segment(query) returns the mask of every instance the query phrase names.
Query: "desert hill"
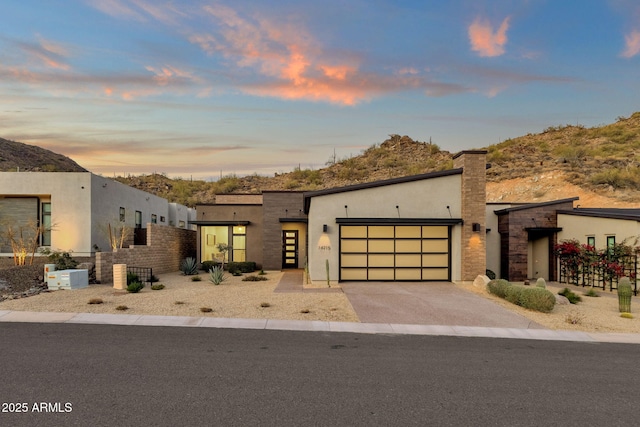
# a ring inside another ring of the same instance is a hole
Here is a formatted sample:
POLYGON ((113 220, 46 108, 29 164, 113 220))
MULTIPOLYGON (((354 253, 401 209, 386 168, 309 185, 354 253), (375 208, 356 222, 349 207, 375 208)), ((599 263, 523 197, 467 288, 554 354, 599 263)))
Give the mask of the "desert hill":
POLYGON ((86 172, 86 169, 83 168, 74 161, 67 157, 39 147, 0 138, 0 171, 34 171, 57 172, 86 172))
MULTIPOLYGON (((615 123, 589 128, 580 125, 552 126, 537 134, 530 134, 485 147, 475 147, 488 150, 487 160, 492 166, 487 172, 487 200, 493 202, 539 202, 577 196, 582 207, 640 207, 640 111, 628 117, 619 117, 615 123)), ((190 205, 212 202, 215 194, 226 193, 258 193, 265 190, 316 190, 452 168, 452 153, 442 150, 436 143, 416 141, 407 136, 391 135, 385 141, 372 145, 357 156, 339 159, 334 156, 329 158, 324 168, 313 170, 296 168, 290 172, 268 177, 255 174, 243 177, 227 176, 215 182, 195 181, 169 178, 158 174, 115 178, 119 181, 179 203, 190 205)), ((28 163, 28 151, 17 151, 24 153, 21 170, 47 170, 51 158, 41 159, 41 163, 28 163)), ((7 170, 3 159, 7 158, 5 143, 25 145, 0 139, 0 170, 7 170)))

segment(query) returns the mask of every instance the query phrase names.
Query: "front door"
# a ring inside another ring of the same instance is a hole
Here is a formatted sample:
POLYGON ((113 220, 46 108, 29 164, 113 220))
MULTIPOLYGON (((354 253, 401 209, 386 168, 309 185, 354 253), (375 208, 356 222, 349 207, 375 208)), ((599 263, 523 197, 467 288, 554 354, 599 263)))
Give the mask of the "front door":
POLYGON ((283 239, 282 244, 283 251, 282 255, 282 268, 298 268, 298 230, 283 230, 282 235, 283 239))

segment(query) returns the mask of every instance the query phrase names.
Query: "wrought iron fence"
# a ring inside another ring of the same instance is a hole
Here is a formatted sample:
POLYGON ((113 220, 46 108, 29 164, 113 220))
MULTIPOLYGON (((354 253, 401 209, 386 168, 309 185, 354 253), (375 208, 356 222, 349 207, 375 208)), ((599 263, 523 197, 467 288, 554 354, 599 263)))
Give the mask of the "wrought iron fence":
POLYGON ((136 274, 141 283, 152 283, 153 274, 152 272, 152 268, 142 267, 135 267, 127 266, 127 274, 136 274))
POLYGON ((618 282, 620 278, 625 277, 629 278, 633 287, 634 295, 637 295, 638 287, 637 283, 638 279, 637 271, 638 269, 638 256, 634 254, 621 257, 616 257, 615 261, 610 260, 605 254, 601 254, 584 261, 571 256, 559 256, 559 282, 566 283, 584 287, 587 286, 612 290, 617 289, 618 282))

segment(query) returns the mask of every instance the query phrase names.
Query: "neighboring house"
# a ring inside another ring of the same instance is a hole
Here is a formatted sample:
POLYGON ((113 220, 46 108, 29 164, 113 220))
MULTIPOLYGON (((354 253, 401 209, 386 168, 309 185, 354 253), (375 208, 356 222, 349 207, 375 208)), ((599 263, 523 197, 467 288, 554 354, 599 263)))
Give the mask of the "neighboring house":
POLYGON ((221 258, 217 245, 224 243, 231 246, 227 261, 254 261, 264 269, 303 268, 306 262, 311 280, 316 282, 357 280, 362 281, 448 281, 471 280, 485 272, 485 215, 486 151, 464 151, 454 157, 454 169, 450 170, 311 192, 265 192, 261 195, 218 195, 215 204, 197 206, 198 256, 201 261, 221 258))
MULTIPOLYGON (((140 230, 145 228, 147 223, 188 228, 188 224, 195 216, 195 210, 180 205, 170 204, 167 200, 109 179, 86 172, 0 172, 0 225, 4 224, 25 225, 31 223, 42 224, 46 227, 52 226, 51 230, 43 234, 40 239, 40 246, 55 250, 72 251, 75 256, 91 256, 98 250, 109 250, 108 227, 110 223, 113 228, 123 225, 140 230)), ((0 242, 0 255, 11 255, 11 248, 7 242, 0 242)), ((132 239, 128 243, 134 243, 132 239)))
POLYGON ((607 248, 616 244, 625 243, 632 246, 640 246, 640 209, 591 208, 577 208, 570 210, 558 210, 558 227, 562 228, 558 235, 559 241, 573 239, 581 243, 590 245, 599 250, 607 248))

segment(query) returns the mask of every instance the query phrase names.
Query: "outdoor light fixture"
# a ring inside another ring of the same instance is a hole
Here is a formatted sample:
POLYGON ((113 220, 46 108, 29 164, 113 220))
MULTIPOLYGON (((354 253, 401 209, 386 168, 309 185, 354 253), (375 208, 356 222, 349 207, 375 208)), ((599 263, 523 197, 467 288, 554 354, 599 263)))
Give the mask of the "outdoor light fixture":
POLYGON ((328 230, 328 226, 327 224, 323 224, 323 231, 325 234, 328 230))
POLYGON ((478 223, 473 223, 472 226, 472 231, 475 232, 480 232, 481 228, 480 224, 478 223))

